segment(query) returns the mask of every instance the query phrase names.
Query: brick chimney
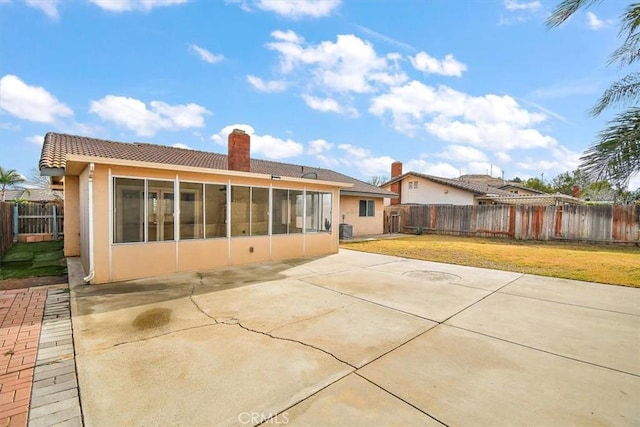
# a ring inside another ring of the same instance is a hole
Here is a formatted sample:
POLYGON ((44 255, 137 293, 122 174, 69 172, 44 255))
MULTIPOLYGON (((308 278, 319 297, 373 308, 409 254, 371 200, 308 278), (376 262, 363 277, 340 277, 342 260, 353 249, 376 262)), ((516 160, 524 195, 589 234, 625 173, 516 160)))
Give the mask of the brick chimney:
POLYGON ((576 198, 580 198, 580 188, 578 185, 574 185, 572 188, 572 196, 576 198))
MULTIPOLYGON (((391 164, 391 179, 401 176, 403 173, 403 166, 402 162, 396 161, 391 164)), ((392 184, 390 190, 398 194, 399 198, 390 200, 391 205, 397 205, 401 203, 402 196, 401 195, 401 181, 392 184)))
POLYGON ((240 171, 245 172, 250 172, 250 136, 240 129, 235 129, 228 135, 228 170, 240 171))

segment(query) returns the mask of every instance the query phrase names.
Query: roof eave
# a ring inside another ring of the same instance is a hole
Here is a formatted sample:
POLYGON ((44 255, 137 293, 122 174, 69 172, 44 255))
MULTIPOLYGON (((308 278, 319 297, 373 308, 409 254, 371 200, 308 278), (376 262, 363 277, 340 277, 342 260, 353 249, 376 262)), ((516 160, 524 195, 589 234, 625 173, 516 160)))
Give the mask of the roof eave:
POLYGON ((359 191, 345 190, 341 190, 341 195, 352 196, 368 197, 377 198, 385 198, 398 199, 399 197, 397 194, 393 193, 392 194, 372 192, 359 191))
POLYGON ((185 172, 191 172, 207 174, 217 174, 229 176, 253 178, 266 179, 278 182, 291 182, 320 185, 343 188, 351 188, 354 184, 350 183, 283 176, 249 172, 244 172, 224 169, 220 169, 197 167, 163 163, 155 163, 87 156, 72 154, 67 154, 66 159, 67 164, 72 163, 88 163, 102 164, 110 166, 118 166, 142 168, 169 170, 185 172))

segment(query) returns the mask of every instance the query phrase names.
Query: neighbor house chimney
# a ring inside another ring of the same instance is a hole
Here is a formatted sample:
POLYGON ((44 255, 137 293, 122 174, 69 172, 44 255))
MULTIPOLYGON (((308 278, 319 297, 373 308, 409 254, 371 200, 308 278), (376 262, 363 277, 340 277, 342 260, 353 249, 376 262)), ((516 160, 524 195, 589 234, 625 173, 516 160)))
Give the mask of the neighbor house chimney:
POLYGON ((572 196, 576 198, 580 198, 580 188, 578 185, 574 185, 572 188, 572 196))
POLYGON ((245 172, 250 172, 250 136, 240 129, 235 129, 228 135, 228 170, 240 171, 245 172))
MULTIPOLYGON (((391 191, 398 194, 399 198, 390 200, 391 205, 397 205, 401 203, 402 196, 401 195, 401 181, 391 184, 391 191)), ((403 172, 402 173, 403 166, 402 162, 396 161, 391 164, 391 179, 401 176, 403 172)))

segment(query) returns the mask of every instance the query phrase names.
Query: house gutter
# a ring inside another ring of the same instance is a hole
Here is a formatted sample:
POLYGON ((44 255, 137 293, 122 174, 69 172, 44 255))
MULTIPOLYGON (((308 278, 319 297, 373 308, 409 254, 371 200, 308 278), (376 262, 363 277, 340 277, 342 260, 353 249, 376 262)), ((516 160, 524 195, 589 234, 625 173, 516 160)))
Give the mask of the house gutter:
POLYGON ((89 167, 88 188, 88 205, 89 237, 89 274, 85 277, 83 279, 86 284, 89 284, 91 280, 93 280, 95 276, 94 257, 94 238, 93 215, 93 179, 95 167, 95 163, 90 163, 89 167))

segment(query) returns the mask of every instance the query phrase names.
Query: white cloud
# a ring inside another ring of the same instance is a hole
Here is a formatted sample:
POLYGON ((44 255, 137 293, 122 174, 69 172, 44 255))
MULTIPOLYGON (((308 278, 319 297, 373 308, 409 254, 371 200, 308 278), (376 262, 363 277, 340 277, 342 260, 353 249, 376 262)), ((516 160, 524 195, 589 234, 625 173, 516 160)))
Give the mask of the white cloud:
POLYGON ((90 2, 103 9, 112 12, 118 12, 133 11, 137 10, 142 11, 149 11, 156 7, 160 7, 183 4, 190 0, 89 0, 90 2))
POLYGON ((406 172, 411 171, 440 177, 451 178, 457 178, 460 174, 459 169, 448 163, 442 162, 432 163, 424 159, 416 159, 405 163, 404 168, 406 172))
POLYGON ((51 18, 56 20, 59 19, 58 5, 60 2, 60 0, 25 0, 25 2, 28 6, 39 9, 51 18))
POLYGON ((316 18, 328 16, 334 12, 341 4, 341 0, 256 0, 255 6, 265 11, 273 12, 282 16, 293 19, 298 19, 306 17, 316 18))
POLYGON ((475 145, 482 148, 506 150, 517 148, 551 147, 557 142, 552 137, 541 134, 534 126, 547 118, 544 114, 530 112, 521 107, 512 97, 489 94, 482 96, 472 96, 444 86, 435 88, 417 81, 413 81, 402 86, 394 87, 387 93, 373 98, 369 110, 373 114, 379 116, 390 114, 395 129, 411 135, 422 129, 445 141, 475 145))
POLYGON ((35 122, 46 123, 52 123, 61 117, 68 117, 73 115, 73 111, 64 104, 60 102, 50 93, 42 87, 38 86, 31 86, 25 83, 18 77, 14 75, 6 75, 0 79, 0 108, 19 118, 35 122))
POLYGON ((247 80, 253 87, 259 91, 269 93, 274 93, 281 92, 287 89, 287 82, 279 80, 265 81, 258 77, 251 75, 247 75, 247 80))
POLYGON ((288 138, 286 140, 269 135, 260 135, 256 134, 255 130, 252 126, 245 124, 233 124, 225 127, 219 132, 210 137, 216 144, 224 146, 227 144, 229 134, 235 129, 239 129, 244 131, 251 137, 251 154, 252 156, 257 154, 272 159, 280 159, 297 156, 304 153, 304 145, 288 138))
MULTIPOLYGON (((579 166, 582 153, 573 151, 563 146, 558 145, 558 146, 552 148, 549 153, 543 159, 530 157, 525 157, 524 160, 517 162, 516 166, 522 169, 527 170, 540 172, 543 171, 550 171, 556 174, 568 171, 576 170, 579 166)), ((551 173, 549 177, 554 176, 551 173)))
POLYGON ((317 139, 309 142, 308 144, 309 148, 308 147, 307 153, 311 155, 317 155, 330 150, 334 145, 323 139, 317 139))
POLYGON ((353 107, 340 105, 335 99, 331 98, 320 98, 312 96, 307 94, 303 94, 302 96, 306 104, 311 108, 318 111, 325 112, 344 113, 354 117, 358 116, 358 112, 353 107))
POLYGON ((183 143, 176 143, 172 145, 175 148, 187 149, 191 150, 192 148, 187 145, 183 143))
POLYGON ((293 32, 274 31, 271 35, 276 40, 267 44, 268 48, 279 53, 280 57, 280 68, 283 73, 289 73, 297 69, 307 72, 311 80, 316 86, 325 90, 341 93, 365 93, 372 92, 377 84, 401 83, 407 80, 406 75, 397 68, 397 63, 390 58, 378 56, 370 43, 353 35, 338 35, 336 42, 326 41, 313 45, 305 43, 304 39, 293 32))
POLYGON ((418 70, 430 74, 437 74, 447 76, 452 76, 461 77, 463 72, 467 70, 467 66, 464 64, 456 60, 452 54, 447 54, 443 60, 439 60, 431 56, 425 52, 421 51, 413 57, 409 57, 411 64, 418 70))
POLYGON ((389 174, 390 166, 394 159, 388 156, 373 156, 369 149, 348 144, 342 144, 337 147, 350 155, 347 157, 342 156, 342 162, 340 163, 346 166, 356 167, 362 175, 367 177, 385 175, 389 174))
POLYGON ((479 150, 472 147, 467 146, 455 145, 449 145, 444 148, 444 150, 438 153, 438 157, 454 161, 463 162, 482 162, 487 160, 487 156, 479 150))
POLYGON ((26 137, 25 140, 31 143, 36 145, 41 146, 43 145, 44 137, 43 135, 34 135, 32 136, 26 137))
POLYGON ((224 56, 219 54, 215 54, 206 49, 194 44, 188 46, 190 50, 195 53, 204 61, 211 64, 219 62, 223 60, 224 56))
POLYGON ((133 131, 139 136, 152 136, 163 129, 171 131, 204 126, 204 115, 211 113, 200 105, 195 104, 171 105, 158 101, 151 101, 148 108, 144 102, 133 98, 112 95, 108 95, 99 100, 91 102, 90 112, 97 114, 104 120, 109 121, 133 131))
POLYGON ((504 0, 504 4, 506 9, 510 11, 535 11, 541 8, 542 6, 541 2, 537 0, 532 1, 528 2, 520 2, 516 0, 504 0))
POLYGON ((587 21, 587 25, 589 29, 594 30, 598 30, 603 29, 612 25, 613 21, 611 20, 604 20, 600 19, 597 15, 590 11, 586 12, 587 21))
POLYGON ((512 160, 511 156, 508 154, 504 152, 495 152, 494 154, 495 156, 500 162, 505 163, 510 163, 512 160))

